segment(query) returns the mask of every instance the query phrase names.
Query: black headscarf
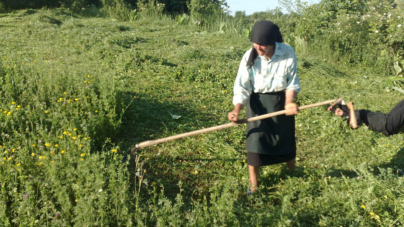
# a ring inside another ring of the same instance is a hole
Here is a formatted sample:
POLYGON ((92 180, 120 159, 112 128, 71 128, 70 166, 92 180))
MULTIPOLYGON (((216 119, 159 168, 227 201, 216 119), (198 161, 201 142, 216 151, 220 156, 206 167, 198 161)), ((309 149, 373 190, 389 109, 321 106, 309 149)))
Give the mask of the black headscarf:
MULTIPOLYGON (((283 39, 278 26, 272 22, 271 21, 261 20, 263 21, 258 21, 254 24, 251 35, 251 42, 256 43, 262 45, 269 45, 274 46, 276 41, 277 42, 282 43, 283 39)), ((254 63, 254 60, 258 57, 258 53, 254 47, 251 52, 247 63, 247 68, 251 68, 254 63)))

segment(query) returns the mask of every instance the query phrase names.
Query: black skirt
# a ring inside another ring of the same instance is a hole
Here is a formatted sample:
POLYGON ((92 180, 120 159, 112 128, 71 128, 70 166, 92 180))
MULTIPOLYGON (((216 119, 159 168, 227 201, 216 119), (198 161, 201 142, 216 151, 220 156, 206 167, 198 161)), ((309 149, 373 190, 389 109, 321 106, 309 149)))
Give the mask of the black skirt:
POLYGON ((276 164, 280 163, 284 163, 292 160, 295 159, 296 155, 296 153, 287 154, 283 155, 270 155, 260 154, 249 152, 247 154, 247 161, 248 165, 253 166, 264 166, 276 164))
MULTIPOLYGON (((247 123, 247 134, 246 149, 248 152, 248 164, 252 166, 259 166, 268 165, 290 161, 295 158, 296 154, 295 129, 295 125, 294 116, 279 115, 275 117, 247 123)), ((284 110, 285 100, 285 91, 280 92, 268 93, 261 94, 259 93, 251 93, 250 101, 247 107, 247 118, 249 118, 257 116, 282 110, 284 110)))

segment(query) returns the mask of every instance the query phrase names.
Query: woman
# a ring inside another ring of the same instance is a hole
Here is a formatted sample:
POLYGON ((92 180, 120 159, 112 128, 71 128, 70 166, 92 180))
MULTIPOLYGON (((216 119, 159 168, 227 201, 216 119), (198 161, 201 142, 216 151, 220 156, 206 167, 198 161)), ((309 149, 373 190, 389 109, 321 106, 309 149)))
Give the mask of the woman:
POLYGON ((391 135, 396 134, 402 130, 404 123, 404 99, 400 102, 387 114, 379 112, 373 112, 366 110, 361 109, 359 110, 355 110, 352 102, 345 104, 345 102, 341 97, 326 110, 333 112, 336 116, 343 117, 347 121, 351 128, 356 129, 360 125, 364 124, 368 126, 373 130, 381 132, 385 135, 391 135), (340 107, 336 107, 337 104, 340 107))
POLYGON ((291 47, 282 43, 283 39, 278 26, 271 22, 266 20, 256 22, 252 30, 251 40, 253 47, 245 53, 241 61, 234 87, 233 103, 235 106, 234 110, 228 113, 229 120, 236 122, 243 107, 246 106, 247 118, 282 110, 286 110, 286 116, 284 115, 253 122, 247 123, 247 136, 246 145, 248 166, 251 186, 250 187, 251 192, 254 192, 258 186, 258 179, 259 167, 269 165, 286 162, 289 169, 295 169, 296 146, 295 139, 295 128, 294 115, 298 114, 298 108, 296 103, 294 102, 296 95, 300 90, 300 84, 297 74, 296 55, 291 47))

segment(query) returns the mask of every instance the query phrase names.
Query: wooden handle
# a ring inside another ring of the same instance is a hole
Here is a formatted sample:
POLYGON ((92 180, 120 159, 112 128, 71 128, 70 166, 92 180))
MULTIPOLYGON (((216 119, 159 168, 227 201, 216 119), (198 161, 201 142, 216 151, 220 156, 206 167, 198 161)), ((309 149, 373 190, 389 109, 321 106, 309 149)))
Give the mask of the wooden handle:
MULTIPOLYGON (((247 119, 242 119, 237 121, 208 128, 198 130, 186 133, 184 133, 164 138, 155 140, 151 140, 140 143, 135 145, 136 146, 131 149, 132 153, 134 149, 140 149, 161 143, 181 138, 200 134, 219 130, 227 128, 246 123, 255 121, 272 117, 284 114, 287 112, 284 110, 281 111, 279 111, 254 117, 247 119)), ((299 110, 301 110, 319 106, 332 103, 336 101, 336 99, 332 100, 330 100, 298 107, 299 110)))

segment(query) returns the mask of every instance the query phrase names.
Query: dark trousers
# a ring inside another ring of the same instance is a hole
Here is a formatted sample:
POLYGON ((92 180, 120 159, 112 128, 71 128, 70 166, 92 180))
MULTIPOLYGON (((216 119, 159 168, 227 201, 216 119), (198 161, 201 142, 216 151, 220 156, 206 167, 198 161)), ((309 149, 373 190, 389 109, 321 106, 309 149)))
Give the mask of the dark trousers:
POLYGON ((386 128, 390 135, 398 133, 404 124, 404 100, 403 100, 397 104, 387 115, 386 124, 386 128))

